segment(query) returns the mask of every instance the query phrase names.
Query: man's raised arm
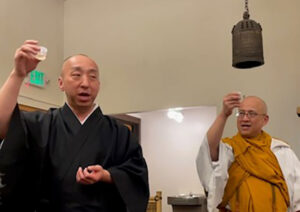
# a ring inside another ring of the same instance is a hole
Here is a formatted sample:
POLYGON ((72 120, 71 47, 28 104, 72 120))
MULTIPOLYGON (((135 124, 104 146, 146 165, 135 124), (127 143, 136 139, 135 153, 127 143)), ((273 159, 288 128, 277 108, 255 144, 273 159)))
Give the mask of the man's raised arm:
POLYGON ((228 93, 223 99, 223 107, 221 113, 219 114, 214 122, 209 129, 207 133, 207 138, 210 150, 211 159, 214 161, 217 161, 219 156, 219 144, 222 137, 223 132, 227 119, 232 113, 232 112, 235 107, 239 107, 240 103, 240 94, 238 93, 228 93))
POLYGON ((30 71, 34 70, 39 62, 34 56, 36 55, 39 50, 38 41, 28 40, 27 39, 21 47, 17 49, 15 53, 14 60, 15 64, 13 69, 8 78, 1 88, 0 91, 0 139, 6 138, 6 135, 12 113, 17 102, 17 98, 23 81, 26 76, 30 71))

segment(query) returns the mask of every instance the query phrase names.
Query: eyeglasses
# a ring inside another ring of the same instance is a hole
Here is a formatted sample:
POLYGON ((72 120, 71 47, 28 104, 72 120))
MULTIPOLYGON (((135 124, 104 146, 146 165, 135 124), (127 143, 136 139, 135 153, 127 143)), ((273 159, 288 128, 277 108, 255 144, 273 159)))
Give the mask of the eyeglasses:
POLYGON ((236 115, 237 117, 241 119, 245 117, 246 116, 249 118, 254 118, 259 115, 265 116, 267 114, 258 114, 257 112, 253 111, 245 111, 241 110, 237 112, 236 115))

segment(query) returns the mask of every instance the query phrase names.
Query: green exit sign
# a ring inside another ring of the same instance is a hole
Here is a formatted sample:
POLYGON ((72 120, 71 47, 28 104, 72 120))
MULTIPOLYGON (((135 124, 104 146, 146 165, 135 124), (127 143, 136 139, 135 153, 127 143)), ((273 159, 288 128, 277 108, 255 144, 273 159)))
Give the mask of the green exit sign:
POLYGON ((31 85, 35 85, 37 86, 44 87, 45 85, 45 78, 44 80, 45 74, 43 72, 36 70, 34 70, 30 72, 30 76, 28 77, 30 77, 29 82, 31 85))

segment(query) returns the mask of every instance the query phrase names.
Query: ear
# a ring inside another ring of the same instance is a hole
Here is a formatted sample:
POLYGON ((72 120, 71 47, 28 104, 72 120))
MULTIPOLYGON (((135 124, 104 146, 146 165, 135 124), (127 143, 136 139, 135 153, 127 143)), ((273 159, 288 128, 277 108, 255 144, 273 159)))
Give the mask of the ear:
POLYGON ((269 117, 270 116, 266 115, 264 117, 264 127, 269 121, 269 117))
POLYGON ((59 87, 61 91, 64 91, 64 85, 62 77, 60 76, 58 79, 58 81, 59 87))

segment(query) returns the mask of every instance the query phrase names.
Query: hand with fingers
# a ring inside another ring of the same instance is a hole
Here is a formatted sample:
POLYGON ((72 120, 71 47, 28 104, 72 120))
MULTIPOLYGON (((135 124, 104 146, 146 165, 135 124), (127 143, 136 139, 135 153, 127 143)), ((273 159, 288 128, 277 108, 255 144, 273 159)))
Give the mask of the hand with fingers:
POLYGON ((15 62, 14 72, 20 77, 21 77, 25 78, 28 73, 35 69, 40 61, 41 60, 36 59, 35 55, 40 51, 40 47, 38 45, 38 41, 32 40, 26 40, 21 47, 16 50, 14 58, 15 62))
POLYGON ((112 183, 112 180, 110 174, 107 170, 103 169, 103 167, 99 165, 92 165, 83 169, 82 167, 79 167, 76 174, 76 181, 79 183, 83 184, 88 185, 96 183, 100 181, 110 183, 112 183))
POLYGON ((234 92, 226 95, 223 99, 223 107, 222 111, 226 117, 230 116, 232 113, 234 108, 238 108, 240 105, 240 99, 241 101, 240 93, 236 92, 234 92))

